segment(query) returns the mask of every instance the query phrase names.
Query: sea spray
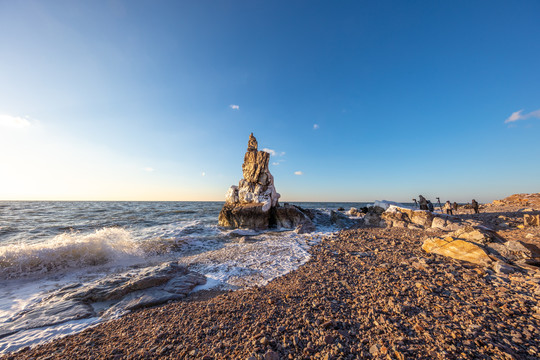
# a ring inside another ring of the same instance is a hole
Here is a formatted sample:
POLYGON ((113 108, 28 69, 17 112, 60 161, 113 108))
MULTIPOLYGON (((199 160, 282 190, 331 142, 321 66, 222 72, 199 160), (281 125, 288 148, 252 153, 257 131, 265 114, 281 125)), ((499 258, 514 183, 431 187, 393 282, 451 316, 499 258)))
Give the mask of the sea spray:
POLYGON ((51 239, 35 244, 11 244, 0 247, 0 279, 9 279, 48 273, 59 270, 106 264, 110 262, 130 262, 134 260, 142 259, 145 255, 138 242, 134 240, 131 234, 128 230, 120 228, 104 228, 93 233, 84 235, 75 232, 58 235, 51 239))

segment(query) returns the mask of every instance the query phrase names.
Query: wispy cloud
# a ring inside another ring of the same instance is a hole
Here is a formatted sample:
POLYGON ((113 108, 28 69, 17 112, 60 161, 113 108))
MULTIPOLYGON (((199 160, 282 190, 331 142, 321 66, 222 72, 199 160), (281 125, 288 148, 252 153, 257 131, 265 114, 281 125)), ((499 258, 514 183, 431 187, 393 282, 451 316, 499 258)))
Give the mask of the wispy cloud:
POLYGON ((264 148, 261 150, 271 154, 272 156, 276 156, 276 151, 272 149, 266 148, 264 148))
POLYGON ((206 174, 207 173, 203 172, 202 171, 201 176, 205 177, 203 176, 206 176, 206 174))
POLYGON ((239 105, 236 105, 232 104, 228 106, 230 107, 230 108, 234 110, 239 110, 239 105))
POLYGON ((505 123, 510 123, 515 122, 521 120, 525 120, 531 118, 540 118, 540 109, 535 111, 530 112, 526 114, 523 114, 523 109, 522 109, 511 114, 504 122, 505 123))
POLYGON ((154 172, 155 170, 155 169, 151 167, 147 167, 142 170, 149 172, 154 172))
POLYGON ((280 156, 283 156, 287 153, 283 151, 282 151, 280 154, 280 156))
POLYGON ((294 174, 299 176, 303 175, 303 172, 301 171, 295 171, 294 174))
POLYGON ((277 166, 281 164, 278 162, 272 162, 272 165, 277 166))
POLYGON ((16 128, 21 129, 30 127, 32 124, 27 118, 23 117, 15 116, 4 114, 0 114, 0 127, 5 128, 16 128))
POLYGON ((313 126, 313 130, 315 130, 319 129, 319 125, 318 124, 314 124, 313 126))

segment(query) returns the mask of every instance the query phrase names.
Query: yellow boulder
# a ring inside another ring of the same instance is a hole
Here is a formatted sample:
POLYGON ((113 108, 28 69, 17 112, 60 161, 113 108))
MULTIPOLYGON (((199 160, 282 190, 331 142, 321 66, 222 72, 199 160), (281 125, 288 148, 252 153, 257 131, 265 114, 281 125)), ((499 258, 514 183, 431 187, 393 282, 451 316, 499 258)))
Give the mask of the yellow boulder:
POLYGON ((479 246, 467 241, 450 237, 442 238, 435 237, 433 238, 429 238, 425 240, 422 246, 423 250, 429 253, 433 253, 453 258, 459 260, 461 260, 484 266, 488 266, 492 261, 484 250, 479 246))

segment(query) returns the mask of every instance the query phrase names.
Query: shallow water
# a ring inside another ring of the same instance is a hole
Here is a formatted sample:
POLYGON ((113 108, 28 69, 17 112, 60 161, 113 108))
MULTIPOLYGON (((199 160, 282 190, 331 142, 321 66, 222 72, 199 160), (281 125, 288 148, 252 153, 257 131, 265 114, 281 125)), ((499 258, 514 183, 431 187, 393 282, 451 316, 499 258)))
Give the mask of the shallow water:
MULTIPOLYGON (((12 321, 14 316, 35 306, 62 287, 78 284, 83 288, 93 282, 127 271, 137 271, 171 261, 176 261, 207 277, 207 285, 198 288, 218 287, 234 289, 255 285, 263 285, 274 278, 295 269, 309 259, 308 249, 322 236, 336 229, 327 224, 319 224, 317 234, 298 235, 291 231, 231 231, 217 227, 217 218, 223 202, 0 202, 0 330, 12 321)), ((55 337, 79 331, 102 320, 99 316, 20 331, 11 335, 0 335, 0 353, 49 340, 55 337)), ((296 203, 302 207, 334 210, 338 208, 363 207, 366 203, 296 203)))

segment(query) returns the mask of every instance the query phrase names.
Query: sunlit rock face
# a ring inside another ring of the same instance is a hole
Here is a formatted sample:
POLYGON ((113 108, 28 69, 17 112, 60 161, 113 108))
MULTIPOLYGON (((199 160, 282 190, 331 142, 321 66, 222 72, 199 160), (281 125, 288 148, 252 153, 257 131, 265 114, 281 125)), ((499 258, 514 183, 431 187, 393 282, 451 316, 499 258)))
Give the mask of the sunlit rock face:
POLYGON ((226 204, 262 204, 262 211, 265 212, 269 211, 271 207, 277 207, 280 195, 276 191, 274 185, 274 179, 270 172, 268 167, 270 154, 264 151, 258 151, 258 146, 256 138, 250 133, 247 151, 244 157, 244 161, 242 166, 243 174, 243 179, 241 179, 238 186, 231 186, 226 195, 226 204))
POLYGON ((296 207, 287 205, 283 207, 277 203, 281 195, 275 191, 274 178, 268 168, 270 154, 264 151, 259 151, 256 138, 250 133, 247 150, 244 157, 244 161, 242 165, 243 177, 240 181, 238 186, 234 185, 230 187, 226 195, 226 203, 219 214, 219 225, 224 227, 237 228, 266 229, 270 227, 276 227, 293 228, 301 224, 311 223, 310 218, 296 207))

